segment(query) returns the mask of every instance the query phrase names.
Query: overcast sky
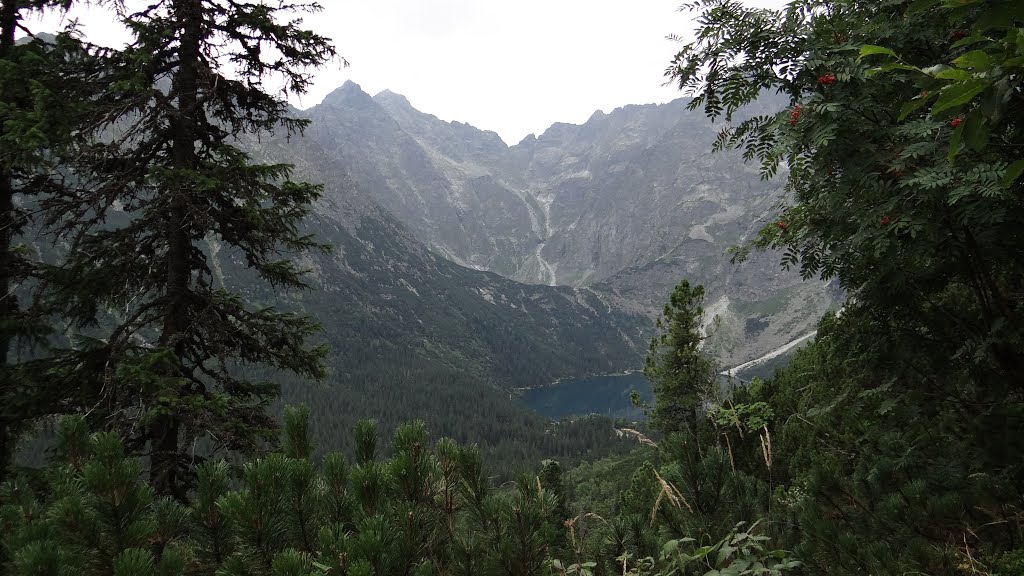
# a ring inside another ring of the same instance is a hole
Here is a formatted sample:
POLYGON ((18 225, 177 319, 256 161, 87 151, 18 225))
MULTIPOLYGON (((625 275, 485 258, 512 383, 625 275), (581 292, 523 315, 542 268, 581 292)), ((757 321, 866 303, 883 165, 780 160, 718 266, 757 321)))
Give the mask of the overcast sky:
MULTIPOLYGON (((606 112, 627 104, 666 102, 681 95, 673 88, 664 86, 663 72, 679 45, 664 39, 669 34, 689 35, 693 27, 689 14, 676 11, 681 0, 517 0, 509 3, 492 0, 319 0, 326 10, 306 18, 311 28, 333 39, 339 53, 352 64, 348 69, 335 62, 320 71, 311 92, 292 103, 303 109, 319 103, 329 93, 350 78, 372 95, 386 88, 406 96, 416 108, 447 120, 459 120, 497 133, 511 145, 530 133, 539 134, 554 122, 583 123, 598 108, 606 112)), ((112 46, 128 38, 105 9, 78 9, 71 14, 80 20, 88 39, 112 46)), ((42 22, 29 23, 34 30, 55 29, 60 20, 53 15, 42 22)), ((784 0, 747 0, 751 5, 780 6, 784 0)))

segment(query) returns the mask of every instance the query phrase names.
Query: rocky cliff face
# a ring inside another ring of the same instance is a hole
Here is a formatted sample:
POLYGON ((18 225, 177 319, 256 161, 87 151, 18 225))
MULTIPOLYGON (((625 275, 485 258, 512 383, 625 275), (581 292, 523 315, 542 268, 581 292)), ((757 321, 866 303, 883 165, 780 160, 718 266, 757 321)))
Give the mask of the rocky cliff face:
MULTIPOLYGON (((561 377, 619 370, 640 365, 652 323, 637 306, 608 289, 524 284, 493 273, 460 266, 426 248, 398 219, 365 192, 373 189, 366 166, 342 161, 311 137, 269 138, 247 144, 259 160, 294 164, 297 178, 324 183, 324 194, 303 226, 321 241, 332 246, 330 253, 305 255, 300 263, 309 271, 309 289, 300 293, 272 294, 260 283, 251 281, 242 261, 211 241, 215 276, 223 283, 247 292, 253 302, 296 307, 316 316, 324 326, 324 337, 331 349, 332 382, 386 381, 445 371, 456 372, 489 384, 508 387, 540 386, 561 377), (361 186, 351 174, 365 175, 361 186)), ((389 143, 383 135, 366 143, 379 154, 403 148, 398 138, 389 143)), ((395 123, 382 116, 376 119, 381 134, 395 123)), ((407 146, 412 158, 418 147, 407 146)))
MULTIPOLYGON (((386 91, 372 97, 349 82, 307 113, 313 122, 309 135, 330 159, 348 168, 355 184, 394 215, 434 252, 463 265, 527 283, 578 287, 595 286, 657 314, 674 284, 684 277, 707 286, 709 316, 719 315, 723 321, 711 344, 724 365, 752 359, 807 332, 836 297, 825 286, 779 271, 775 255, 760 255, 739 266, 730 264, 724 250, 756 231, 780 200, 777 182, 761 182, 757 170, 734 154, 711 154, 710 149, 718 130, 701 113, 687 111, 684 99, 665 104, 628 106, 607 113, 597 112, 583 125, 555 124, 539 137, 530 136, 509 147, 496 134, 456 122, 447 122, 414 109, 405 97, 386 91)), ((774 102, 766 101, 763 110, 770 111, 774 102)))

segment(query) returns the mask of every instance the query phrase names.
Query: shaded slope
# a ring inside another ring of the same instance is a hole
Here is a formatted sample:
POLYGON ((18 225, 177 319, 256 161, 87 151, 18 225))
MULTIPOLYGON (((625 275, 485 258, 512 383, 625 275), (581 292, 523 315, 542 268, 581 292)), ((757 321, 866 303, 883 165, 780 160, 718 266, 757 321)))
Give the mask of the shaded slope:
MULTIPOLYGON (((345 169, 310 138, 287 140, 277 139, 257 144, 260 155, 296 164, 300 178, 325 182, 325 193, 307 224, 308 229, 334 248, 333 253, 305 255, 302 263, 311 270, 309 291, 287 296, 292 303, 321 318, 332 351, 331 364, 338 382, 398 366, 414 369, 420 365, 443 367, 471 375, 488 385, 521 387, 542 384, 563 376, 618 370, 638 365, 649 334, 650 320, 609 293, 588 289, 521 284, 498 275, 462 267, 426 249, 405 227, 357 188, 345 169)), ((222 279, 246 284, 244 273, 229 255, 218 255, 222 279)), ((251 296, 269 301, 273 296, 256 291, 251 296)))

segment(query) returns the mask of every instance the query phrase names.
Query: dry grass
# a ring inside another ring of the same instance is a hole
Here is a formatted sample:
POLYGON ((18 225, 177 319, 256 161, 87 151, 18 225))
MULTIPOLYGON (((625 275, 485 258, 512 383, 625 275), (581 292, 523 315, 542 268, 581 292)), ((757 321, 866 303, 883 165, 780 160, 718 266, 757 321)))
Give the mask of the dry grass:
POLYGON ((771 470, 772 458, 772 450, 770 433, 767 426, 765 426, 763 435, 760 437, 763 456, 767 467, 771 470))
POLYGON ((637 430, 628 428, 622 428, 620 429, 616 429, 619 433, 636 438, 640 444, 657 448, 657 444, 641 432, 637 430))
POLYGON ((677 508, 685 507, 692 515, 693 509, 685 498, 674 485, 662 478, 658 472, 654 469, 654 473, 660 485, 660 490, 651 512, 650 519, 652 526, 653 524, 659 507, 663 499, 667 499, 671 504, 677 508))
POLYGON ((602 517, 595 513, 583 513, 573 518, 567 519, 564 523, 565 527, 569 529, 572 547, 577 556, 582 554, 588 531, 585 522, 580 525, 579 535, 577 536, 576 526, 581 520, 594 519, 606 524, 608 522, 602 517))

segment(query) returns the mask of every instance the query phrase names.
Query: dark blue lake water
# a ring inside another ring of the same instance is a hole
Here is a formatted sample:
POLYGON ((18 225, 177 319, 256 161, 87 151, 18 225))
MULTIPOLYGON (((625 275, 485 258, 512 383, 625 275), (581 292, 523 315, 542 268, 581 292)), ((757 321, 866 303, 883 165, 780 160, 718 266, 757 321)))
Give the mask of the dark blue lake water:
POLYGON ((523 391, 521 399, 530 408, 542 415, 554 419, 592 414, 599 414, 617 418, 625 418, 631 420, 640 420, 644 418, 642 411, 631 404, 630 395, 633 390, 637 391, 645 402, 651 402, 653 398, 650 384, 640 372, 630 374, 595 376, 562 380, 555 384, 523 391))

